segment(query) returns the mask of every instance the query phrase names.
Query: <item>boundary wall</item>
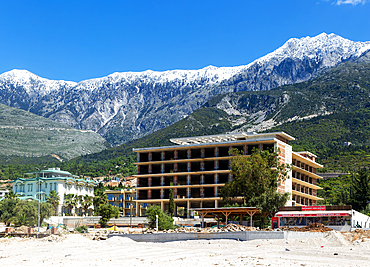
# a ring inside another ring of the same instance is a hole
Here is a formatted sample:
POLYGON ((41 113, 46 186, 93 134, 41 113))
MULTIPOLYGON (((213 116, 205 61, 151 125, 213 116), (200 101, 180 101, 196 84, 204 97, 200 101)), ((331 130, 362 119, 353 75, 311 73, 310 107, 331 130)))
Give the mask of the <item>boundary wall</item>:
POLYGON ((114 236, 123 237, 127 237, 135 241, 140 242, 167 242, 176 241, 197 240, 206 239, 204 240, 221 239, 229 239, 241 241, 246 241, 260 239, 295 239, 304 238, 325 237, 328 233, 316 232, 304 232, 282 231, 241 231, 237 232, 232 232, 210 233, 169 233, 147 234, 109 234, 108 236, 109 238, 114 236))

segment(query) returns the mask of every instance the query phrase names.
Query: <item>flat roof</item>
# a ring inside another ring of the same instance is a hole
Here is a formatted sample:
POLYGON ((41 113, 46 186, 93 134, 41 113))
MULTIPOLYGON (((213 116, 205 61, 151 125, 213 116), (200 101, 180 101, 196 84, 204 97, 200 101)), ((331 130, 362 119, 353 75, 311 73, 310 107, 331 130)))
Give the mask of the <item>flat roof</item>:
POLYGON ((301 152, 296 152, 294 153, 301 154, 306 154, 312 157, 317 158, 317 155, 314 154, 308 151, 299 151, 301 152))
POLYGON ((254 133, 249 133, 244 132, 240 133, 234 133, 215 135, 200 136, 179 138, 170 139, 170 141, 176 144, 181 145, 201 144, 210 143, 229 142, 233 141, 248 140, 252 140, 257 138, 274 136, 278 135, 290 141, 295 139, 295 138, 283 132, 263 133, 258 134, 254 133))
POLYGON ((192 210, 197 211, 201 213, 207 213, 220 214, 227 213, 234 214, 239 215, 237 214, 252 212, 259 213, 259 209, 255 207, 222 207, 218 208, 193 208, 189 209, 192 210))
POLYGON ((353 210, 334 210, 330 211, 324 210, 326 211, 280 211, 274 215, 277 217, 324 217, 343 216, 350 216, 352 211, 353 210))
POLYGON ((295 140, 294 138, 287 134, 283 132, 274 132, 276 133, 256 134, 251 135, 244 132, 238 135, 243 136, 234 140, 231 138, 228 139, 224 136, 236 136, 236 134, 224 135, 201 136, 197 137, 188 137, 176 139, 170 139, 171 142, 178 144, 173 146, 152 147, 142 148, 133 148, 134 153, 135 152, 157 150, 180 149, 179 148, 195 147, 210 146, 215 144, 224 145, 229 145, 230 143, 234 143, 265 142, 270 141, 272 142, 277 141, 276 136, 282 137, 288 140, 295 140), (224 138, 220 138, 223 136, 224 138), (219 137, 218 139, 215 137, 219 137))

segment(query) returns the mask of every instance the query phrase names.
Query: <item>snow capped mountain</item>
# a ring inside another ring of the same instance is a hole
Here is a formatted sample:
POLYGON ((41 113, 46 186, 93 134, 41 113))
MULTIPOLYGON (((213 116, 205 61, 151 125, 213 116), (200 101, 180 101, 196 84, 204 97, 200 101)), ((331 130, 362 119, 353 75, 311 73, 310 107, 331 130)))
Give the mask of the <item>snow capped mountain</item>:
POLYGON ((357 57, 366 51, 370 49, 370 42, 355 42, 334 34, 329 34, 323 33, 313 37, 304 37, 300 39, 294 38, 289 39, 285 44, 273 52, 268 54, 267 55, 256 60, 255 62, 261 64, 272 60, 278 62, 283 60, 288 57, 302 60, 306 58, 321 60, 323 60, 323 64, 328 67, 334 66, 341 62, 350 58, 351 57, 357 57))
POLYGON ((161 72, 149 70, 141 72, 132 72, 114 73, 105 77, 82 81, 78 83, 63 81, 53 81, 39 77, 25 70, 13 70, 0 75, 0 103, 19 108, 68 124, 76 128, 92 130, 99 133, 115 146, 165 127, 185 117, 200 107, 210 98, 221 93, 243 91, 268 90, 283 85, 309 80, 319 73, 342 62, 357 58, 364 52, 370 49, 370 42, 354 42, 333 34, 323 34, 314 37, 292 38, 275 51, 264 56, 247 65, 235 67, 220 67, 209 66, 199 70, 172 70, 161 72))
POLYGON ((17 87, 21 87, 29 94, 37 94, 44 95, 49 94, 54 91, 59 91, 61 87, 66 87, 71 88, 78 83, 67 81, 58 81, 45 79, 38 76, 26 70, 19 70, 15 69, 4 73, 0 75, 0 83, 7 83, 17 87))

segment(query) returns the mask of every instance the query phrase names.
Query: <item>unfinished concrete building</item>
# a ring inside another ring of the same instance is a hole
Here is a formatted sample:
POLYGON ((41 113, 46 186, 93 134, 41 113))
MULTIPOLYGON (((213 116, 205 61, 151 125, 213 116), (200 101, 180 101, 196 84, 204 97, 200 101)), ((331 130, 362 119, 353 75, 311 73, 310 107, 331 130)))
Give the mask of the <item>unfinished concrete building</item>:
POLYGON ((177 145, 170 146, 133 149, 137 154, 137 199, 138 203, 159 204, 163 210, 168 210, 169 196, 169 190, 173 190, 176 206, 188 210, 192 208, 211 208, 223 206, 222 200, 219 194, 219 189, 234 178, 230 168, 231 157, 228 152, 234 148, 243 151, 244 155, 249 156, 254 149, 280 149, 280 162, 293 165, 292 169, 288 174, 288 179, 277 188, 281 192, 288 192, 292 195, 287 205, 316 205, 318 198, 315 190, 320 189, 316 184, 316 180, 322 178, 316 174, 316 169, 323 167, 315 161, 316 156, 309 152, 292 152, 292 148, 289 144, 293 137, 283 132, 258 134, 238 133, 219 135, 191 137, 174 139, 169 140, 177 145))

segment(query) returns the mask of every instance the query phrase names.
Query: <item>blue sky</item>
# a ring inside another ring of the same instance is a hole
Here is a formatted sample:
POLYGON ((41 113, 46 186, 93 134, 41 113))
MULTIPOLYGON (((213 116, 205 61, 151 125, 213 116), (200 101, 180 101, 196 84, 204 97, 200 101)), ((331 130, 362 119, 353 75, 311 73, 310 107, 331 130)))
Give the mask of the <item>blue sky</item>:
POLYGON ((209 65, 220 66, 233 66, 244 65, 276 49, 290 38, 295 37, 315 36, 323 32, 334 33, 355 41, 370 41, 370 2, 362 0, 285 0, 233 1, 183 0, 169 1, 155 0, 119 1, 39 0, 35 1, 17 0, 0 0, 0 73, 16 68, 26 69, 44 78, 77 81, 104 76, 116 72, 131 71, 181 69, 198 69, 209 65))

